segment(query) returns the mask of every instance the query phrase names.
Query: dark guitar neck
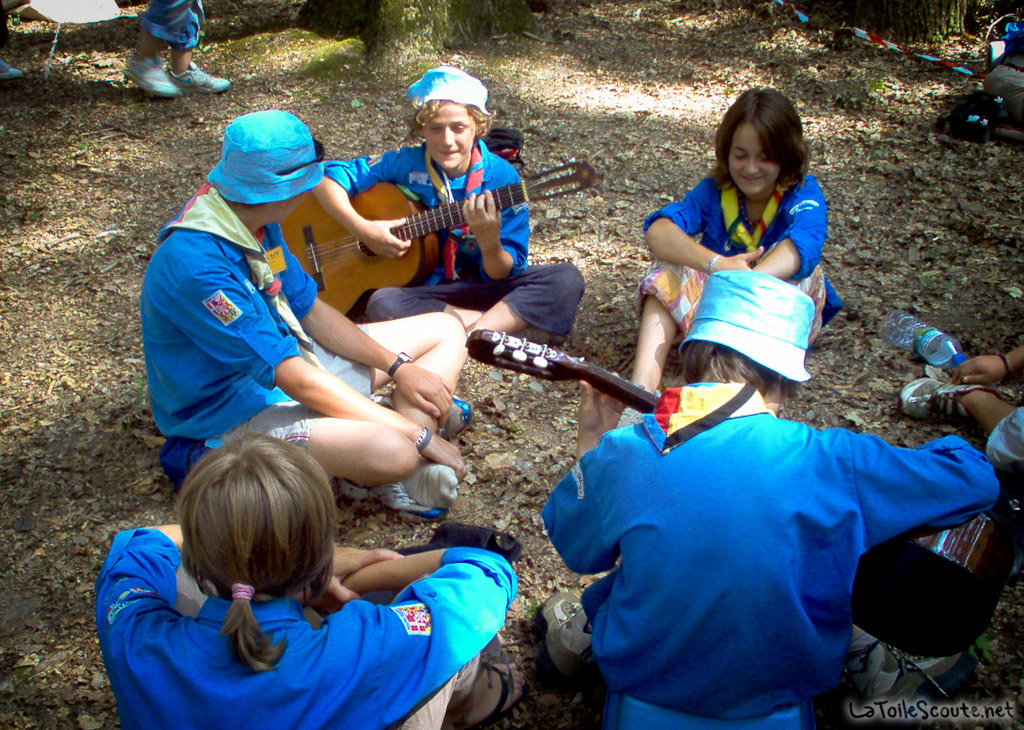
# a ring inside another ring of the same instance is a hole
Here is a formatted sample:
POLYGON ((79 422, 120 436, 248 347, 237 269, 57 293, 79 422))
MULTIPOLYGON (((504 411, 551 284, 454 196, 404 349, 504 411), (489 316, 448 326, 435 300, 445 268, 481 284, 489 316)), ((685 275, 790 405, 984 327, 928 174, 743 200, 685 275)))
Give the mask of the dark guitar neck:
MULTIPOLYGON (((450 229, 460 226, 465 222, 462 210, 463 202, 452 202, 423 212, 410 217, 405 224, 392 230, 395 236, 404 240, 413 240, 444 229, 450 229)), ((529 201, 528 189, 524 182, 520 182, 491 191, 499 211, 529 201)))
POLYGON ((652 412, 657 402, 657 396, 608 371, 577 358, 571 357, 555 349, 500 332, 479 330, 471 333, 467 341, 467 348, 471 357, 482 362, 552 381, 584 380, 600 391, 611 396, 642 413, 652 412))

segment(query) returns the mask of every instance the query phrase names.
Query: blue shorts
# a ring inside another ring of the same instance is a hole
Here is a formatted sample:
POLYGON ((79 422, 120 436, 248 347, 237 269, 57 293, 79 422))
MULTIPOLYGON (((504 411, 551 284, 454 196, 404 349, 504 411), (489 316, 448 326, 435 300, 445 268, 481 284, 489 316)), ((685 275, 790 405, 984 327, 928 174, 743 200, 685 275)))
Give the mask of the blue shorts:
POLYGON ((198 44, 200 27, 204 19, 203 0, 150 0, 147 11, 140 20, 142 30, 168 43, 175 50, 190 50, 198 44))

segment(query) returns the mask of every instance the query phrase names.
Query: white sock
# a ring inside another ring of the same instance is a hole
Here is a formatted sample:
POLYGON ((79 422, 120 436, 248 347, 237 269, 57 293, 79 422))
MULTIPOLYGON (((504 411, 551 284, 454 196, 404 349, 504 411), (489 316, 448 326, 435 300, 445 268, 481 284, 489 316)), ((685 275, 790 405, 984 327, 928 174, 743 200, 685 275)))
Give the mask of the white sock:
POLYGON ((458 496, 458 479, 453 469, 447 466, 427 461, 422 459, 413 474, 401 482, 409 496, 418 503, 424 506, 435 508, 450 508, 458 496))

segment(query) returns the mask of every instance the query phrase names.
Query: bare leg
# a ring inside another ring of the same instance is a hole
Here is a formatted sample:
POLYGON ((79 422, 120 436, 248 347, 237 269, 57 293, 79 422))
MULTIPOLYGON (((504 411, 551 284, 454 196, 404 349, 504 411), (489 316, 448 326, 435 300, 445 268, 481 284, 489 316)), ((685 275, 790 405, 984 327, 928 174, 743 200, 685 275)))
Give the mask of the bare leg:
POLYGON ((147 59, 161 53, 167 47, 167 43, 145 31, 141 31, 139 37, 135 55, 138 60, 147 59))
POLYGON ((193 53, 192 49, 182 50, 172 48, 170 52, 170 64, 171 70, 175 75, 180 75, 189 69, 192 59, 193 53))
POLYGON ((521 317, 504 301, 500 301, 480 316, 466 328, 468 333, 474 330, 485 329, 513 334, 527 327, 527 322, 521 317))
POLYGON ((958 401, 970 415, 975 419, 986 434, 991 434, 996 425, 1015 410, 1013 406, 990 393, 983 391, 973 391, 964 394, 958 398, 958 401))
POLYGON ((393 483, 408 477, 421 461, 414 445, 405 436, 386 426, 375 423, 329 418, 319 420, 311 431, 307 446, 308 453, 330 474, 348 479, 358 484, 370 486, 393 483))
POLYGON ((677 325, 666 308, 656 298, 648 296, 644 300, 642 309, 632 377, 632 382, 652 392, 656 391, 660 385, 664 366, 677 333, 677 325))
MULTIPOLYGON (((443 313, 433 313, 366 325, 369 335, 375 340, 394 352, 405 352, 413 358, 416 364, 439 375, 454 392, 458 377, 467 357, 465 345, 465 332, 458 319, 443 313)), ((395 409, 418 424, 435 429, 438 425, 432 417, 411 405, 396 391, 395 398, 395 409)), ((372 386, 375 390, 390 380, 385 372, 375 371, 372 386)), ((442 423, 448 414, 442 414, 442 423)))
POLYGON ((473 690, 465 700, 449 705, 442 728, 446 729, 451 728, 458 729, 472 726, 487 718, 496 708, 501 695, 501 682, 495 673, 501 673, 510 676, 511 686, 508 696, 501 709, 504 710, 513 705, 522 695, 525 682, 521 669, 513 664, 498 663, 491 669, 487 669, 483 663, 473 690))

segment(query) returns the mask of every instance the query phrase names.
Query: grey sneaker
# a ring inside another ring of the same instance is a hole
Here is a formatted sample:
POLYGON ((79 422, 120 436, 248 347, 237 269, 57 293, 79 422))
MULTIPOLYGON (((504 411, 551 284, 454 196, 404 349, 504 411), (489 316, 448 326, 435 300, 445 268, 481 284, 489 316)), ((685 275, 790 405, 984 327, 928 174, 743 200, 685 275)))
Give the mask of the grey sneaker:
POLYGON ((24 78, 24 72, 12 67, 2 59, 0 59, 0 80, 12 80, 24 78))
POLYGON ((231 84, 227 79, 212 76, 201 70, 195 62, 191 62, 189 69, 180 75, 169 73, 170 78, 179 93, 220 93, 227 90, 231 84))
POLYGON ((882 696, 890 700, 911 700, 926 696, 941 697, 949 695, 970 676, 977 664, 977 659, 967 652, 946 657, 912 660, 870 636, 867 643, 855 641, 846 659, 846 674, 849 681, 866 700, 882 696))
POLYGON ((941 416, 968 415, 957 399, 959 395, 975 391, 984 391, 1001 398, 1000 394, 994 389, 981 385, 943 383, 932 378, 919 378, 909 383, 900 391, 900 410, 909 417, 922 420, 941 416))
POLYGON ((408 519, 435 520, 443 518, 447 513, 447 509, 428 507, 420 504, 411 498, 400 483, 371 487, 359 486, 345 479, 336 478, 331 481, 336 500, 341 497, 354 501, 359 501, 373 497, 398 512, 400 516, 408 519))
POLYGON ((538 675, 546 683, 557 686, 574 686, 584 684, 597 678, 598 672, 591 650, 591 634, 589 622, 578 599, 569 593, 557 592, 548 599, 535 618, 536 625, 545 638, 537 645, 535 662, 538 675))
POLYGON ((173 84, 164 66, 161 57, 157 55, 144 59, 132 58, 123 72, 126 78, 134 82, 137 86, 150 95, 167 98, 173 98, 179 95, 178 87, 173 84))

